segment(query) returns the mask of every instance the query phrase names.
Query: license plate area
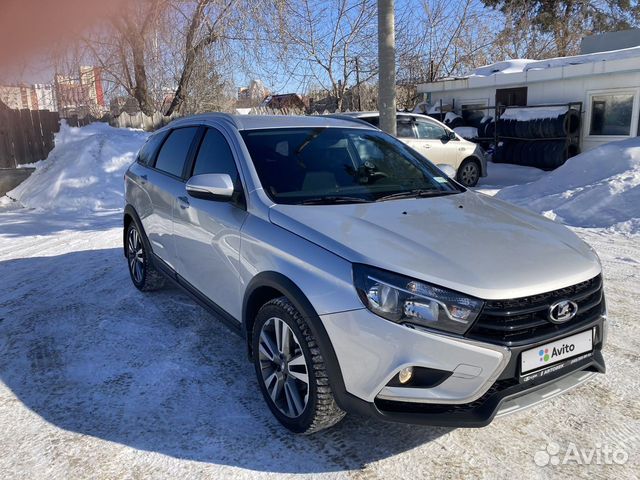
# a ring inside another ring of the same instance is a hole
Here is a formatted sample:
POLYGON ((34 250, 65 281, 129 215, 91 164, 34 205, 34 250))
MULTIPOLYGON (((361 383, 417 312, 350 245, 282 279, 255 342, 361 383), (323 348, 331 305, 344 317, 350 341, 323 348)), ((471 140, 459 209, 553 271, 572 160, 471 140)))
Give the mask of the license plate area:
MULTIPOLYGON (((585 358, 591 355, 593 350, 595 328, 580 333, 559 339, 537 347, 522 352, 520 362, 520 367, 521 377, 525 377, 555 367, 553 370, 563 368, 568 365, 567 360, 577 357, 585 358)), ((571 365, 576 361, 570 361, 571 365)))

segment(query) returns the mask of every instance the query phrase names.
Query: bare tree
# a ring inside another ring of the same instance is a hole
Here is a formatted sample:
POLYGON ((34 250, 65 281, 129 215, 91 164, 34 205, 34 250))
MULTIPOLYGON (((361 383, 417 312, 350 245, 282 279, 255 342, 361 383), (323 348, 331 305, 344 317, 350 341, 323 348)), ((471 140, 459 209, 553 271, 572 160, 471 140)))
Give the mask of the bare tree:
POLYGON ((190 81, 199 60, 203 58, 206 49, 216 42, 220 41, 224 36, 224 24, 231 16, 235 0, 226 0, 222 2, 213 0, 198 0, 190 18, 186 32, 184 52, 184 60, 180 75, 172 102, 167 110, 165 115, 170 115, 184 104, 190 81))
POLYGON ((356 72, 360 83, 366 82, 377 73, 375 51, 371 52, 371 44, 375 44, 375 0, 359 0, 355 1, 343 0, 300 0, 286 2, 280 10, 280 30, 284 42, 275 44, 278 55, 278 59, 291 78, 297 79, 301 85, 312 83, 318 84, 334 98, 336 108, 342 109, 346 90, 351 86, 356 86, 356 72))
POLYGON ((148 115, 152 115, 156 109, 156 102, 149 86, 147 55, 153 32, 157 29, 166 5, 165 0, 145 0, 138 2, 131 2, 122 7, 119 13, 113 16, 108 23, 100 26, 83 38, 83 43, 107 76, 107 80, 116 84, 137 101, 142 112, 148 115))
POLYGON ((455 2, 448 0, 421 0, 417 5, 413 2, 403 1, 398 8, 398 23, 404 28, 398 28, 397 46, 398 56, 398 79, 400 84, 405 85, 433 81, 439 78, 468 73, 470 69, 486 64, 491 58, 490 52, 497 35, 492 30, 493 18, 498 16, 483 8, 478 0, 462 0, 455 2))

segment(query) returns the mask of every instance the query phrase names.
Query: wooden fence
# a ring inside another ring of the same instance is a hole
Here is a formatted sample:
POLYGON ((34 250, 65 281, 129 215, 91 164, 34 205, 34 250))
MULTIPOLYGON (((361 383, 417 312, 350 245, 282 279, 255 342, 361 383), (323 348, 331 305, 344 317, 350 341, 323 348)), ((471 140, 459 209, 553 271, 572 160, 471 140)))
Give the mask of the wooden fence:
POLYGON ((137 112, 136 114, 129 114, 126 112, 122 112, 121 114, 110 119, 109 124, 114 127, 121 128, 138 128, 147 131, 153 131, 164 126, 174 119, 179 117, 176 113, 171 116, 164 116, 159 112, 155 112, 152 116, 148 116, 141 112, 137 112))
POLYGON ((45 111, 17 110, 6 108, 0 108, 0 168, 13 168, 45 159, 54 147, 54 134, 59 131, 60 126, 58 112, 45 111))

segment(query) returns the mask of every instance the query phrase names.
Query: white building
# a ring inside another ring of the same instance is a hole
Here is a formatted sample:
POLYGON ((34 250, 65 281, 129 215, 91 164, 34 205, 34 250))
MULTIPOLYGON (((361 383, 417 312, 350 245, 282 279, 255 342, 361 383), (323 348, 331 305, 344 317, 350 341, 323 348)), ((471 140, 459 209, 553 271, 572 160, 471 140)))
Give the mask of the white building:
POLYGON ((41 110, 57 111, 57 107, 55 101, 54 89, 53 85, 49 84, 34 84, 33 87, 37 101, 38 109, 41 110))
POLYGON ((22 85, 4 86, 0 85, 0 100, 11 109, 46 110, 57 111, 53 86, 48 84, 36 84, 34 85, 22 85))
POLYGON ((523 106, 580 102, 583 106, 581 140, 581 150, 588 150, 601 144, 638 135, 640 127, 640 46, 624 49, 536 61, 523 59, 501 62, 477 69, 473 74, 460 78, 448 78, 429 83, 418 85, 418 92, 424 94, 426 101, 432 105, 443 104, 443 111, 450 109, 461 115, 464 109, 480 106, 511 105, 523 106))

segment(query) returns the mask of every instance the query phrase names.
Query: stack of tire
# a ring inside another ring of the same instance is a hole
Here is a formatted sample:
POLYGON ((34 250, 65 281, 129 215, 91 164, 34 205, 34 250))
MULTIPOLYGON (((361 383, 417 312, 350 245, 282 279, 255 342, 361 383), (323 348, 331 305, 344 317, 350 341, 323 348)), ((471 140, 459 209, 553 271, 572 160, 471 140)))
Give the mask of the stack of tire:
POLYGON ((496 126, 500 140, 494 152, 493 161, 497 163, 509 163, 534 167, 546 170, 552 170, 564 164, 566 160, 579 153, 577 139, 580 128, 580 116, 578 111, 571 109, 555 118, 540 118, 531 120, 499 119, 496 126))
POLYGON ((478 136, 482 138, 493 138, 495 134, 496 123, 492 117, 486 116, 481 121, 478 126, 478 136))

